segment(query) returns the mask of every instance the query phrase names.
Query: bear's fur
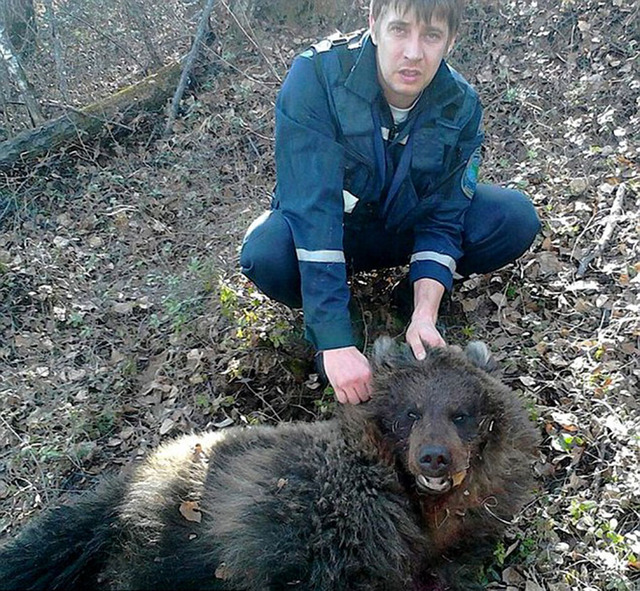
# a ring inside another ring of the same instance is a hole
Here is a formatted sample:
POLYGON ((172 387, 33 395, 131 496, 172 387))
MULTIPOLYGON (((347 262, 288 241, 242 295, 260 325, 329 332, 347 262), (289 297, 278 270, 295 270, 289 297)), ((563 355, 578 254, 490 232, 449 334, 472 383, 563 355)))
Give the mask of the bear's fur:
POLYGON ((335 420, 241 428, 184 436, 160 448, 130 475, 108 483, 73 504, 46 513, 0 550, 0 589, 208 589, 258 591, 404 591, 408 589, 475 589, 473 565, 487 551, 529 496, 532 484, 531 464, 537 443, 536 432, 516 395, 483 369, 490 361, 484 344, 470 344, 465 354, 448 349, 430 349, 425 361, 416 361, 406 347, 398 347, 389 338, 376 342, 374 357, 374 395, 367 404, 340 407, 335 420))

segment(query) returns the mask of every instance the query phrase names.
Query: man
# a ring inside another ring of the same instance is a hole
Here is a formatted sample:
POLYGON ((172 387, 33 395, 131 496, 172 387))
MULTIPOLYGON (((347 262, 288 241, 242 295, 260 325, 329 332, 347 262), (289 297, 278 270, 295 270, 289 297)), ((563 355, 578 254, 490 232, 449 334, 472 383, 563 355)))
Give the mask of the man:
POLYGON ((414 309, 405 337, 417 359, 424 357, 425 347, 446 345, 435 326, 442 295, 451 288, 455 270, 462 276, 492 271, 518 258, 531 244, 540 227, 532 204, 519 192, 476 183, 483 139, 481 106, 476 91, 443 60, 454 44, 462 10, 462 0, 371 0, 368 32, 348 37, 325 40, 296 58, 279 94, 276 106, 275 148, 277 184, 271 209, 250 226, 241 253, 242 271, 267 295, 292 307, 303 307, 307 336, 318 351, 327 376, 340 402, 358 403, 370 397, 371 372, 367 358, 355 347, 349 313, 348 272, 410 264, 409 279, 413 286, 414 309))

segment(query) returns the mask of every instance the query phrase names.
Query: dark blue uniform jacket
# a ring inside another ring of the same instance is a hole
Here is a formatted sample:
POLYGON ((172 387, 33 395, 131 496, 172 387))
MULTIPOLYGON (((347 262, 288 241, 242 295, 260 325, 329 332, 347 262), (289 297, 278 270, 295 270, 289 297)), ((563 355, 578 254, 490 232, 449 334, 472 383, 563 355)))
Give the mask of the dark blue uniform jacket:
POLYGON ((307 336, 320 351, 354 344, 348 308, 349 296, 343 241, 344 224, 365 228, 367 218, 378 217, 389 232, 414 234, 414 247, 410 262, 410 279, 433 278, 450 290, 456 263, 462 255, 462 229, 464 216, 474 192, 480 158, 482 109, 476 91, 456 72, 443 62, 402 127, 396 129, 377 78, 375 48, 367 32, 345 41, 325 40, 296 58, 277 98, 275 146, 277 178, 273 207, 280 210, 291 228, 299 264, 307 336))

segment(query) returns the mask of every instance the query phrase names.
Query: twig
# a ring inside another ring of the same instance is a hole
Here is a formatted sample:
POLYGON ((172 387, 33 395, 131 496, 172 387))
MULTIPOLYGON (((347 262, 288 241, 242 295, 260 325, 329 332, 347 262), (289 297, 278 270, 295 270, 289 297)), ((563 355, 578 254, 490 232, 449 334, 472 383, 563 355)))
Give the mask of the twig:
MULTIPOLYGON (((46 488, 46 480, 40 464, 31 447, 27 444, 26 448, 34 463, 42 484, 42 493, 45 499, 45 503, 49 502, 48 492, 46 488)), ((8 422, 4 417, 0 415, 0 420, 8 431, 24 445, 25 445, 25 441, 8 422)), ((28 481, 31 486, 35 489, 37 493, 39 492, 34 484, 28 481)))
POLYGON ((162 66, 163 62, 156 49, 149 34, 149 30, 153 28, 149 18, 145 10, 143 3, 133 0, 125 0, 124 4, 127 13, 133 21, 139 32, 149 55, 154 69, 158 69, 162 66))
POLYGON ((164 137, 168 136, 172 133, 173 125, 177 116, 179 105, 185 90, 189 76, 195 62, 201 42, 206 30, 210 15, 214 7, 216 0, 207 0, 207 3, 201 14, 194 40, 185 61, 180 80, 172 100, 170 112, 164 132, 164 137))
MULTIPOLYGON (((242 32, 246 37, 254 46, 261 55, 275 76, 279 83, 282 82, 281 76, 279 74, 272 63, 265 54, 261 47, 256 41, 252 35, 244 28, 238 19, 235 14, 224 0, 221 0, 222 3, 235 22, 242 32)), ((247 19, 248 26, 250 29, 250 25, 247 19)))
POLYGON ((278 422, 282 422, 282 419, 272 405, 257 391, 249 385, 248 381, 244 380, 240 380, 254 396, 255 396, 267 407, 272 411, 275 418, 278 422))
POLYGON ((104 38, 121 50, 124 54, 128 56, 140 67, 142 71, 146 71, 146 68, 128 48, 122 45, 114 38, 108 34, 103 30, 99 29, 90 22, 81 17, 70 13, 65 14, 65 15, 85 25, 98 35, 104 38))
POLYGON ((216 52, 209 47, 204 50, 209 53, 214 57, 219 60, 224 64, 232 69, 239 74, 243 76, 247 79, 253 82, 261 85, 269 89, 273 89, 273 84, 268 84, 263 81, 248 75, 245 71, 241 70, 236 66, 232 63, 227 60, 221 55, 216 52))
POLYGON ((612 235, 616 224, 622 211, 623 204, 626 187, 625 183, 621 183, 618 187, 614 201, 612 205, 604 231, 596 246, 584 257, 580 263, 576 276, 579 278, 583 277, 586 272, 588 265, 597 257, 601 256, 606 246, 612 235))

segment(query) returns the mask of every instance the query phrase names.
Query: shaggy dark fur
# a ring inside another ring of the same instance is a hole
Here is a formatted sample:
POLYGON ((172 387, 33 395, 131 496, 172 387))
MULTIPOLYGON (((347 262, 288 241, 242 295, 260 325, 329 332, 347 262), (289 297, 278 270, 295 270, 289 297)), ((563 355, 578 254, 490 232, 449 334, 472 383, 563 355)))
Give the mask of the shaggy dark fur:
POLYGON ((533 482, 530 467, 538 437, 515 394, 483 370, 489 359, 483 344, 469 345, 466 355, 443 349, 431 350, 426 360, 418 362, 387 338, 377 344, 374 356, 375 394, 368 404, 342 407, 336 420, 233 429, 182 437, 160 448, 128 478, 121 478, 72 505, 48 512, 0 550, 0 589, 178 589, 346 591, 404 591, 408 589, 475 589, 470 572, 472 563, 487 549, 525 502, 533 482), (186 519, 180 511, 186 501, 198 501, 201 522, 186 519))

